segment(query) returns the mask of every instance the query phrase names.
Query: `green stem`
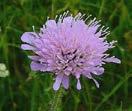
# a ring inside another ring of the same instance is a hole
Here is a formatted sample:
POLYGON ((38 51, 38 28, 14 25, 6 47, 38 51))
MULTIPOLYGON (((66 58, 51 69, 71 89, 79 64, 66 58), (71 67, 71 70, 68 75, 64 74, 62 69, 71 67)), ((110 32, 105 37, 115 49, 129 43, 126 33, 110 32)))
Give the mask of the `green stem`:
POLYGON ((62 88, 60 88, 57 92, 56 91, 54 96, 52 101, 51 99, 50 106, 50 110, 48 111, 60 111, 61 110, 60 107, 61 109, 62 98, 64 93, 64 89, 62 88))

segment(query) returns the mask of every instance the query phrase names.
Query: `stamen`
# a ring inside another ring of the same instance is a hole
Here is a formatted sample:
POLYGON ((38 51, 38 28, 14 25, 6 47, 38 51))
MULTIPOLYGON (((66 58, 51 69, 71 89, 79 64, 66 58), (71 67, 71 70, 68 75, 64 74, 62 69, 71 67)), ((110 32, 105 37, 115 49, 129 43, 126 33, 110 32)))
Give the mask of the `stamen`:
POLYGON ((80 21, 85 15, 87 14, 83 14, 80 18, 80 21))
POLYGON ((74 18, 75 20, 79 20, 82 14, 79 12, 74 18))
POLYGON ((32 26, 34 33, 35 31, 35 26, 34 25, 32 26))
POLYGON ((86 17, 87 18, 83 20, 86 22, 92 15, 90 15, 86 17))
POLYGON ((77 51, 77 48, 73 53, 74 55, 77 51))

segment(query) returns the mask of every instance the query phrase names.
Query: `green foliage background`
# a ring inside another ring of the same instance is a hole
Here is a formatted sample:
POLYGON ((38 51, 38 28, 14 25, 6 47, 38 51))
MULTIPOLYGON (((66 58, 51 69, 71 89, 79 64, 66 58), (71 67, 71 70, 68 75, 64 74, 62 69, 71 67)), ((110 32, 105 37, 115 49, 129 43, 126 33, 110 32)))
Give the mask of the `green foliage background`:
POLYGON ((56 108, 55 111, 132 111, 132 0, 0 0, 0 62, 5 63, 8 68, 10 72, 10 76, 6 78, 0 78, 0 111, 48 111, 54 104, 56 108), (101 88, 97 89, 92 81, 82 77, 81 79, 82 87, 81 91, 76 90, 76 81, 72 78, 69 90, 65 91, 62 89, 58 96, 52 89, 53 82, 53 77, 50 75, 37 73, 31 71, 29 65, 31 61, 27 57, 28 53, 20 49, 21 42, 20 37, 25 32, 32 31, 32 27, 34 24, 36 32, 46 21, 47 17, 54 18, 56 14, 60 14, 69 9, 74 15, 80 12, 88 14, 91 14, 99 19, 101 19, 103 24, 110 27, 111 35, 107 38, 110 40, 118 40, 118 42, 115 49, 110 52, 112 54, 116 56, 122 60, 122 64, 118 65, 114 64, 109 64, 105 66, 105 73, 97 79, 100 83, 100 87, 101 88), (59 95, 63 92, 63 96, 59 95))

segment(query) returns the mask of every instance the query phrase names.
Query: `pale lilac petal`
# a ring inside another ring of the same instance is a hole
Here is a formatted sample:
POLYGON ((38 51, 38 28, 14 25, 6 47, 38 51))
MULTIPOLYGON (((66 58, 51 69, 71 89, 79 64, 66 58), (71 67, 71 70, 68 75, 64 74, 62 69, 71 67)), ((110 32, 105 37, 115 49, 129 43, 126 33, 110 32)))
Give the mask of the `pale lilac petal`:
POLYGON ((69 77, 64 75, 63 77, 62 84, 66 90, 67 88, 68 90, 69 84, 69 77))
POLYGON ((63 77, 63 75, 62 74, 58 74, 53 85, 53 89, 57 91, 60 87, 63 77))
POLYGON ((91 79, 92 77, 90 73, 88 72, 84 72, 83 76, 88 77, 86 78, 91 79))
POLYGON ((41 60, 41 57, 37 56, 29 56, 27 57, 34 61, 39 61, 40 58, 41 60))
POLYGON ((95 83, 96 87, 99 88, 99 84, 93 77, 92 79, 95 83))
POLYGON ((37 36, 38 35, 34 32, 25 32, 21 37, 21 39, 22 41, 27 43, 32 44, 32 43, 37 36))
POLYGON ((104 68, 100 67, 98 67, 94 68, 95 69, 91 72, 96 75, 100 75, 104 73, 104 68))
POLYGON ((120 64, 121 62, 118 58, 112 57, 110 57, 103 60, 106 62, 111 62, 120 64))
POLYGON ((31 65, 30 65, 32 70, 34 71, 38 71, 42 69, 43 69, 44 66, 43 65, 36 62, 32 62, 31 65))
POLYGON ((64 22, 67 26, 67 24, 71 24, 73 20, 73 17, 65 17, 63 20, 63 24, 64 22))
POLYGON ((36 49, 32 46, 27 44, 22 44, 21 47, 23 50, 34 50, 36 49))
POLYGON ((77 80, 77 89, 80 90, 81 88, 80 80, 78 78, 77 80))
MULTIPOLYGON (((95 34, 100 25, 95 25, 97 26, 90 26, 89 29, 90 33, 95 34)), ((98 37, 100 37, 99 35, 98 37)))
POLYGON ((49 28, 56 28, 57 26, 56 21, 54 20, 49 20, 46 22, 46 26, 49 28))
POLYGON ((99 83, 94 79, 90 73, 88 74, 83 75, 88 78, 93 80, 97 88, 99 88, 99 83))

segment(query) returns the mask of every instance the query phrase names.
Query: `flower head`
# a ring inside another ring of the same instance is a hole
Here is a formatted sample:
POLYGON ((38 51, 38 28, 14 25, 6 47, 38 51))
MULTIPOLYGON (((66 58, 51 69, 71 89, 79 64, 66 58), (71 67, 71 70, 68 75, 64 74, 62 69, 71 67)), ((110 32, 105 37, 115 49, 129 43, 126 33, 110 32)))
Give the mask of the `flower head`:
POLYGON ((21 45, 21 48, 25 50, 30 50, 34 52, 34 55, 28 57, 32 60, 31 67, 31 69, 35 71, 39 71, 46 72, 44 71, 52 72, 56 76, 55 81, 53 88, 54 90, 58 90, 61 84, 62 84, 65 89, 68 89, 69 85, 69 76, 74 76, 77 80, 77 89, 81 90, 80 77, 82 75, 93 80, 98 88, 100 86, 99 85, 97 81, 93 78, 93 75, 100 75, 104 73, 103 63, 104 64, 108 62, 120 63, 120 60, 114 57, 115 56, 110 57, 108 53, 107 55, 107 50, 108 50, 114 47, 113 45, 116 41, 108 42, 105 37, 109 34, 108 28, 103 28, 105 27, 100 25, 100 21, 98 21, 94 18, 93 20, 83 20, 83 16, 81 13, 77 14, 74 18, 72 15, 68 15, 68 12, 63 13, 58 19, 54 20, 50 20, 48 19, 44 26, 41 28, 39 33, 33 32, 26 32, 22 35, 21 40, 26 43, 21 45), (88 24, 86 24, 86 21, 88 21, 88 24))

